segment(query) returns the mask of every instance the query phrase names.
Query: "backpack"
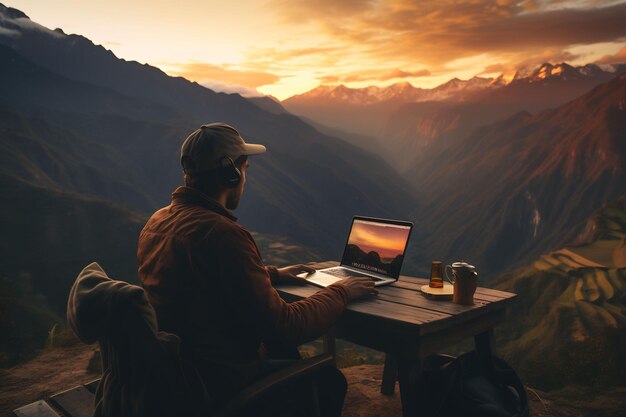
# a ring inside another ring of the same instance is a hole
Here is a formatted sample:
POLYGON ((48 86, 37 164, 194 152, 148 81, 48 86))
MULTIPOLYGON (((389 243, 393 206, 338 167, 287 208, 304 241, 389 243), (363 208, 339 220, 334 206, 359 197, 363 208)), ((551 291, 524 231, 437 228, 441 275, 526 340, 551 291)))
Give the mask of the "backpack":
POLYGON ((482 358, 473 350, 456 358, 446 355, 433 355, 426 358, 419 382, 418 396, 420 416, 445 417, 529 417, 527 393, 521 381, 515 371, 502 359, 492 356, 486 359, 482 358))

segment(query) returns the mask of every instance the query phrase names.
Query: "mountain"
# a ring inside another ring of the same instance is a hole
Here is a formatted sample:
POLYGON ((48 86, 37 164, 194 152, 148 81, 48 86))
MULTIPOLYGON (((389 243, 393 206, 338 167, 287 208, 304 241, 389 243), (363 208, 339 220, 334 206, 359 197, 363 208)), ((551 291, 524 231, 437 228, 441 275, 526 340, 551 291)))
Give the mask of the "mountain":
POLYGON ((475 129, 513 115, 521 111, 533 113, 562 105, 586 93, 596 86, 613 78, 624 70, 620 67, 614 72, 604 70, 593 64, 578 67, 574 67, 564 63, 554 65, 546 63, 531 71, 524 72, 518 71, 508 81, 501 78, 492 81, 491 88, 480 90, 462 101, 444 101, 407 103, 397 109, 389 115, 382 129, 387 139, 403 150, 390 159, 403 168, 408 167, 413 161, 418 160, 423 150, 439 139, 454 136, 467 136, 475 129))
POLYGON ((288 98, 281 103, 288 111, 332 128, 338 129, 362 135, 373 136, 383 139, 384 134, 381 129, 388 118, 396 109, 406 103, 430 101, 453 100, 457 101, 469 98, 476 92, 489 87, 490 79, 475 77, 469 80, 454 79, 433 89, 414 88, 409 82, 396 83, 387 87, 372 86, 364 88, 350 88, 343 85, 333 86, 322 85, 308 92, 288 98))
MULTIPOLYGON (((146 119, 163 115, 161 106, 152 107, 109 90, 66 79, 29 62, 7 47, 0 45, 0 85, 4 94, 0 95, 0 145, 3 151, 0 161, 0 171, 8 175, 47 187, 54 187, 78 193, 96 195, 143 212, 157 205, 156 199, 151 196, 156 190, 149 181, 138 173, 123 143, 100 140, 99 136, 103 133, 114 129, 115 121, 135 120, 136 130, 142 129, 144 134, 171 131, 167 126, 146 119), (103 123, 99 126, 92 122, 83 135, 70 128, 72 124, 89 124, 95 114, 111 123, 103 123), (20 110, 31 113, 34 117, 25 117, 16 112, 20 110), (135 119, 127 119, 130 114, 135 119)), ((123 129, 128 136, 133 131, 127 122, 123 129)), ((153 146, 157 146, 158 140, 153 135, 153 146)))
MULTIPOLYGON (((75 278, 84 266, 94 261, 99 262, 111 277, 137 284, 137 238, 148 216, 98 198, 36 185, 0 171, 0 186, 3 192, 0 198, 0 222, 3 232, 0 236, 0 344, 0 368, 6 368, 31 356, 44 347, 48 333, 54 325, 64 326, 67 296, 75 278)), ((322 260, 314 250, 293 243, 283 237, 254 233, 254 237, 266 263, 281 266, 295 263, 322 260)))
POLYGON ((387 147, 376 138, 375 137, 349 132, 341 129, 329 127, 301 115, 300 118, 320 132, 327 135, 339 138, 370 153, 377 155, 386 160, 388 160, 388 156, 392 154, 392 150, 387 147))
POLYGON ((430 236, 424 247, 446 259, 472 259, 487 273, 509 269, 524 259, 529 259, 574 240, 580 231, 581 225, 597 206, 626 193, 626 74, 622 74, 579 98, 553 110, 547 110, 534 115, 523 113, 479 129, 466 138, 453 138, 439 142, 430 148, 408 172, 425 202, 419 216, 423 223, 431 226, 430 236))
POLYGON ((95 198, 34 185, 22 180, 0 173, 0 185, 3 190, 0 203, 0 222, 3 231, 0 238, 0 332, 0 367, 5 368, 27 358, 44 347, 48 331, 56 324, 61 326, 65 321, 65 309, 69 290, 76 276, 84 266, 94 261, 99 262, 111 276, 136 283, 136 241, 146 218, 123 207, 95 198))
POLYGON ((362 265, 366 265, 368 270, 394 276, 400 275, 400 270, 404 258, 402 254, 396 255, 395 257, 388 259, 382 259, 379 253, 376 251, 365 252, 357 244, 347 244, 346 246, 342 263, 355 266, 362 265))
POLYGON ((319 249, 325 257, 338 257, 349 220, 356 213, 385 217, 408 218, 417 205, 408 183, 381 159, 337 138, 321 133, 300 119, 281 111, 277 103, 246 99, 238 95, 217 93, 178 77, 170 77, 154 67, 118 59, 111 52, 79 35, 67 35, 59 30, 51 31, 6 8, 0 8, 0 76, 0 104, 28 121, 7 127, 12 133, 3 139, 11 156, 4 159, 5 172, 22 173, 34 184, 95 196, 128 206, 142 213, 148 213, 166 204, 172 191, 183 181, 178 158, 180 144, 185 135, 202 123, 219 120, 236 126, 249 141, 267 144, 269 153, 251 160, 249 186, 237 214, 249 229, 283 236, 319 249))
MULTIPOLYGON (((554 65, 546 63, 536 68, 503 75, 495 79, 475 77, 468 80, 453 79, 433 89, 415 88, 408 83, 399 83, 386 88, 370 87, 359 89, 353 89, 343 86, 320 86, 306 93, 289 98, 282 105, 289 111, 330 127, 374 137, 391 151, 383 156, 402 172, 423 153, 424 149, 443 137, 467 135, 476 128, 511 116, 520 111, 534 112, 561 105, 587 92, 597 85, 608 81, 624 69, 620 66, 612 73, 592 64, 576 67, 563 63, 554 65)), ((358 140, 347 139, 352 143, 359 145, 358 140)))
POLYGON ((573 391, 575 386, 591 389, 597 394, 613 387, 623 387, 626 379, 626 355, 623 347, 626 343, 626 264, 613 262, 624 254, 626 235, 626 194, 595 212, 587 223, 584 243, 543 254, 528 265, 496 278, 496 288, 517 293, 519 302, 515 305, 509 320, 499 331, 502 336, 499 350, 516 368, 526 383, 545 390, 567 389, 573 391))
POLYGON ((477 99, 477 103, 502 104, 519 103, 521 110, 533 112, 563 104, 587 92, 597 85, 608 81, 623 71, 619 68, 615 71, 606 71, 593 64, 575 67, 565 63, 555 64, 545 63, 535 69, 522 75, 518 73, 511 82, 501 88, 490 91, 477 99))
POLYGON ((484 78, 476 76, 470 79, 464 80, 454 78, 445 83, 427 91, 429 93, 424 95, 422 101, 444 101, 448 100, 460 102, 470 99, 479 93, 498 87, 491 78, 484 78))
POLYGON ((318 100, 335 104, 340 103, 347 105, 365 106, 386 101, 409 102, 451 99, 460 100, 462 95, 487 88, 492 83, 492 79, 475 77, 469 80, 462 80, 455 78, 433 89, 416 88, 409 82, 399 82, 386 87, 371 86, 363 88, 349 88, 342 84, 337 86, 321 85, 305 93, 293 96, 283 101, 283 105, 290 111, 296 109, 301 105, 318 100))
POLYGON ((246 106, 257 108, 237 94, 216 93, 180 77, 170 77, 159 69, 146 64, 118 59, 112 52, 80 35, 73 34, 67 35, 61 29, 51 30, 32 21, 23 12, 0 5, 0 32, 0 43, 9 47, 28 60, 35 63, 56 74, 72 80, 106 88, 127 96, 136 98, 150 104, 159 104, 167 107, 171 118, 179 117, 200 123, 207 118, 219 119, 246 106))
POLYGON ((248 97, 247 99, 262 109, 269 112, 276 114, 281 114, 288 113, 286 109, 282 105, 279 100, 271 96, 265 96, 261 97, 248 97))

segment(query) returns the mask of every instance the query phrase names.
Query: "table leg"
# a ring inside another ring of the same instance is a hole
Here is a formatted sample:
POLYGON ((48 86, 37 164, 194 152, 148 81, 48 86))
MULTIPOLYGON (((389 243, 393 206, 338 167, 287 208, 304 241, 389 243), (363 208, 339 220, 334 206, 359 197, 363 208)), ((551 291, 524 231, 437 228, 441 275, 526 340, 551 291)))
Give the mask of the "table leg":
POLYGON ((385 395, 392 395, 395 390, 395 385, 397 380, 398 368, 397 363, 395 359, 391 354, 387 353, 385 357, 385 361, 382 379, 381 388, 381 393, 385 395))
POLYGON ((493 329, 490 329, 486 331, 478 334, 474 336, 475 343, 475 347, 479 358, 487 370, 493 370, 493 364, 492 357, 495 356, 496 351, 495 348, 495 342, 494 338, 493 329))
POLYGON ((411 358, 413 359, 398 357, 397 359, 398 378, 401 396, 402 410, 403 417, 416 417, 418 408, 417 393, 417 385, 418 379, 421 369, 421 359, 411 358))

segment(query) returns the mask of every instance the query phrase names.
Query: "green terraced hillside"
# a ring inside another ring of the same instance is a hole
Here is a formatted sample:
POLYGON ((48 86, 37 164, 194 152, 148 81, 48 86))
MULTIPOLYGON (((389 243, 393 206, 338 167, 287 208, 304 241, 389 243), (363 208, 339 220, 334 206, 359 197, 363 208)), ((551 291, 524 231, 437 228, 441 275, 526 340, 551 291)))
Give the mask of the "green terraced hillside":
POLYGON ((606 205, 592 216, 577 244, 543 255, 529 266, 500 276, 497 280, 497 288, 518 293, 519 300, 507 324, 500 329, 502 354, 513 363, 527 383, 545 389, 560 389, 572 386, 580 386, 595 390, 626 385, 626 267, 624 260, 626 228, 626 198, 622 198, 606 205))

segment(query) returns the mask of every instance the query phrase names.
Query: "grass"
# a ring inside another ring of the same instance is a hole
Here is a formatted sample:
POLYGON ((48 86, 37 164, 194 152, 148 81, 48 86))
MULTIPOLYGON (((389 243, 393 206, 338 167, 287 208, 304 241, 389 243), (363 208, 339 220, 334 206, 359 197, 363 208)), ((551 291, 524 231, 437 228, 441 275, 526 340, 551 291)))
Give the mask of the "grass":
POLYGON ((613 252, 619 243, 619 240, 601 240, 588 245, 576 247, 569 247, 569 249, 578 254, 593 261, 607 266, 611 268, 615 267, 613 260, 613 252))

